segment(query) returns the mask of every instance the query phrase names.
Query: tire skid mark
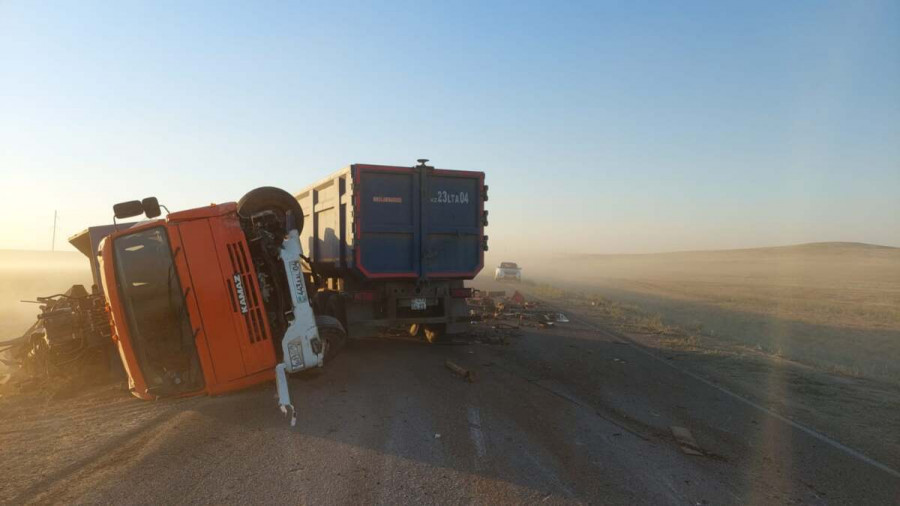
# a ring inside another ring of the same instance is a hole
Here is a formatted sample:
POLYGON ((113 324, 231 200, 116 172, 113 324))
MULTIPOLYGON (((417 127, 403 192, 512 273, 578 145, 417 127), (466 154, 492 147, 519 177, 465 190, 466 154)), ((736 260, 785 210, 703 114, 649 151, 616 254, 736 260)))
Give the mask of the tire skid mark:
POLYGON ((482 429, 482 423, 479 409, 470 405, 467 409, 467 416, 469 428, 469 432, 476 450, 476 454, 479 459, 483 459, 487 453, 484 435, 482 429))
POLYGON ((495 363, 495 367, 513 376, 521 379, 542 390, 583 409, 590 411, 600 418, 629 433, 647 442, 658 441, 675 441, 666 433, 646 425, 635 419, 608 408, 601 409, 591 405, 556 387, 550 382, 528 377, 495 363))
POLYGON ((531 464, 552 482, 570 498, 577 497, 577 493, 573 490, 561 480, 557 473, 543 464, 540 459, 524 448, 522 450, 523 455, 528 459, 531 464))
MULTIPOLYGON (((682 374, 761 412, 798 430, 826 444, 847 455, 878 469, 892 476, 900 478, 900 471, 878 461, 814 429, 779 414, 743 396, 714 383, 709 380, 675 365, 661 357, 656 353, 625 335, 592 322, 579 315, 575 315, 570 312, 568 314, 571 321, 583 324, 594 330, 617 340, 650 358, 682 374)), ((551 308, 556 306, 545 299, 532 295, 533 298, 541 301, 551 308)))
POLYGON ((166 409, 161 411, 154 417, 97 447, 89 456, 72 463, 31 485, 9 502, 13 504, 21 504, 37 502, 65 502, 63 498, 69 491, 70 481, 77 481, 79 477, 95 476, 111 467, 121 468, 121 457, 133 455, 162 431, 150 431, 162 426, 171 419, 171 414, 174 409, 166 409))

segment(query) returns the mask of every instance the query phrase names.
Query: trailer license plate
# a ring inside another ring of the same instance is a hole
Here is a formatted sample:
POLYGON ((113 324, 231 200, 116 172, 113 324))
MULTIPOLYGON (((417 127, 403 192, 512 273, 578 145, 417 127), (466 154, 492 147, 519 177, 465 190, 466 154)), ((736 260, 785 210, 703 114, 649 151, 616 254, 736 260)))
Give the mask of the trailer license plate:
POLYGON ((425 310, 427 307, 426 298, 413 298, 411 301, 411 310, 425 310))

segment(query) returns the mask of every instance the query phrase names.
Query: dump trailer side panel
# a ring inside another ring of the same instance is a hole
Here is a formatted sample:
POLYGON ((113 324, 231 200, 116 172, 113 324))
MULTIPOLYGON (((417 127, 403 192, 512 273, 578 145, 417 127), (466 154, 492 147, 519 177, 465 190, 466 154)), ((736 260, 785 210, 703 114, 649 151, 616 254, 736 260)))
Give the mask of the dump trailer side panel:
POLYGON ((352 180, 349 166, 318 182, 295 195, 304 211, 304 227, 300 235, 301 243, 318 272, 330 276, 339 276, 347 273, 348 269, 353 269, 353 253, 352 246, 354 235, 351 218, 352 212, 352 180))

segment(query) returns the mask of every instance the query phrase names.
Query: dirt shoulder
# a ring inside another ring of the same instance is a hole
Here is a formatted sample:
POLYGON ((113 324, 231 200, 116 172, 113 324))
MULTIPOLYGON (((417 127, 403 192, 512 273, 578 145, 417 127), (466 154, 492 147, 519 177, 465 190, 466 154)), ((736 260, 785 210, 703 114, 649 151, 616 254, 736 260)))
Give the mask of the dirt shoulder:
POLYGON ((527 291, 568 313, 613 332, 619 333, 675 365, 736 393, 779 414, 816 430, 889 466, 900 468, 900 385, 890 382, 844 375, 796 362, 766 351, 664 323, 658 315, 642 312, 639 306, 621 304, 609 299, 578 297, 557 289, 525 287, 527 291))

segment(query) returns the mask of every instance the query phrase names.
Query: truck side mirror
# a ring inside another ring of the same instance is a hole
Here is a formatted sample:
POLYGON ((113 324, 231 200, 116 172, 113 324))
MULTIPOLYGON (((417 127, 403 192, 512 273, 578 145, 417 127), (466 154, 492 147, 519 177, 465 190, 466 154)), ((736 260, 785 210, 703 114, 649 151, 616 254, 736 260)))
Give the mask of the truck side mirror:
POLYGON ((135 200, 119 203, 114 205, 113 208, 115 218, 120 219, 128 218, 142 214, 145 211, 141 201, 135 200))
POLYGON ((161 215, 160 206, 156 197, 148 197, 141 200, 141 205, 143 212, 149 220, 157 217, 161 215))

